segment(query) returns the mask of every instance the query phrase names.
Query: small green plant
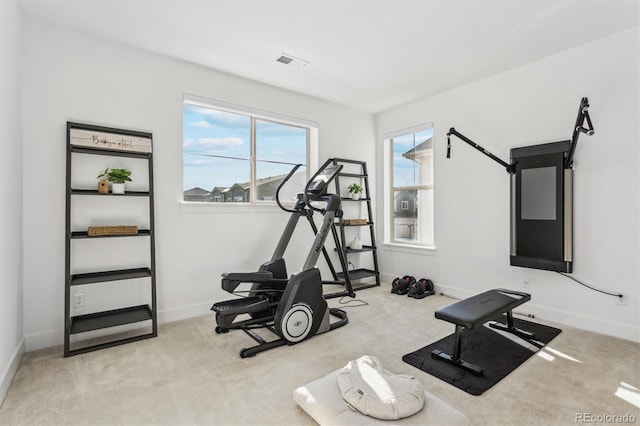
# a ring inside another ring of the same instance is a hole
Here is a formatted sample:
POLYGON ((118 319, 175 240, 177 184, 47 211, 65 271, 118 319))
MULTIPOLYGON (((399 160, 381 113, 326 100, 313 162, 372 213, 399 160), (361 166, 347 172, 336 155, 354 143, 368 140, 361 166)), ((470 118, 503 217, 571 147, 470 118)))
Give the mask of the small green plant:
POLYGON ((132 171, 125 169, 116 169, 112 168, 112 169, 107 168, 104 172, 97 176, 99 178, 105 178, 109 181, 115 183, 124 183, 128 181, 132 181, 130 177, 132 171))
POLYGON ((356 194, 360 193, 364 191, 364 188, 358 184, 357 183, 353 183, 349 185, 347 189, 348 189, 349 193, 356 194))

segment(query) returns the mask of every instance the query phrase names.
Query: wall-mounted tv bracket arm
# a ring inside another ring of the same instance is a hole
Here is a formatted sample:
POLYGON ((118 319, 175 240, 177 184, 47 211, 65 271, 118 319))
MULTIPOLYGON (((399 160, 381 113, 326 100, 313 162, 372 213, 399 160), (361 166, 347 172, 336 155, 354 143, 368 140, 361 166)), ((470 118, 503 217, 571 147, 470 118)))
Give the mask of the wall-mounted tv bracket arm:
POLYGON ((566 158, 564 167, 567 169, 573 167, 573 157, 580 133, 585 133, 590 136, 594 134, 594 129, 588 112, 589 104, 587 97, 583 97, 580 104, 572 136, 569 153, 566 158), (584 128, 585 120, 588 127, 584 128))
POLYGON ((513 164, 510 164, 502 160, 481 146, 477 144, 456 130, 452 126, 447 134, 447 153, 446 157, 450 159, 451 148, 451 144, 450 139, 451 135, 454 135, 478 150, 487 156, 500 164, 505 167, 508 173, 512 175, 515 171, 515 168, 513 164))

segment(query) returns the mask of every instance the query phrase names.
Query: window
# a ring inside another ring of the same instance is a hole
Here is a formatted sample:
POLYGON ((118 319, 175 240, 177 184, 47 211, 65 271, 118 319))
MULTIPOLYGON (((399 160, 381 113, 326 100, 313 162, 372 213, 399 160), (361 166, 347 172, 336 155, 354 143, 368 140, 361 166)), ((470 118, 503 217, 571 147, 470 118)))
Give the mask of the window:
POLYGON ((386 215, 385 242, 416 246, 434 247, 433 214, 433 129, 430 124, 412 129, 388 134, 384 142, 387 167, 385 171, 387 194, 385 194, 386 215))
MULTIPOLYGON (((280 116, 246 110, 230 108, 226 105, 216 105, 185 97, 183 104, 183 200, 217 203, 274 203, 276 188, 295 164, 309 165, 309 144, 311 128, 302 124, 288 122, 280 116), (197 200, 193 194, 198 194, 197 200)), ((297 170, 306 176, 305 166, 297 170)))

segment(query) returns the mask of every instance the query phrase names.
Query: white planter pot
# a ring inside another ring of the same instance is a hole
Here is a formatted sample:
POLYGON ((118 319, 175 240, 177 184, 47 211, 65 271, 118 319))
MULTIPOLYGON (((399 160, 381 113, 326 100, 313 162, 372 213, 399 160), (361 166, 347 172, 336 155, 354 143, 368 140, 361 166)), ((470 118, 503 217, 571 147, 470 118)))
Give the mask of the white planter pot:
POLYGON ((349 247, 354 250, 361 250, 363 247, 363 245, 361 241, 356 237, 354 237, 354 239, 350 242, 349 247))
POLYGON ((125 192, 125 184, 123 183, 112 183, 112 193, 115 194, 124 194, 125 192))
POLYGON ((353 200, 357 200, 360 199, 360 194, 358 193, 351 193, 351 197, 353 200))

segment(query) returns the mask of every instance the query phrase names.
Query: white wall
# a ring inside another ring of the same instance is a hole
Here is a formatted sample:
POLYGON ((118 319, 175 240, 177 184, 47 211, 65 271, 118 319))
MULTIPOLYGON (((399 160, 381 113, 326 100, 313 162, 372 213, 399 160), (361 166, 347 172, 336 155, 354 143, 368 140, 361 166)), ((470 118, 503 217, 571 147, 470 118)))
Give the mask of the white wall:
MULTIPOLYGON (((156 243, 158 306, 161 322, 210 313, 213 330, 215 317, 209 310, 212 302, 230 298, 220 287, 220 273, 256 270, 260 263, 269 259, 288 216, 274 208, 242 208, 227 206, 212 206, 204 212, 181 208, 182 180, 182 100, 185 93, 315 121, 319 124, 319 161, 335 156, 362 159, 374 164, 375 150, 362 151, 361 146, 373 146, 375 138, 373 116, 337 105, 174 60, 59 29, 29 18, 24 21, 24 90, 23 103, 24 125, 24 247, 25 338, 27 350, 62 344, 64 305, 65 142, 67 120, 152 132, 154 139, 154 173, 156 201, 156 243)), ((287 261, 291 273, 300 267, 313 238, 308 226, 302 223, 287 261)))
MULTIPOLYGON (((532 300, 521 309, 548 320, 633 340, 640 341, 639 294, 639 140, 639 30, 635 28, 468 85, 382 113, 377 116, 378 168, 382 167, 382 137, 383 133, 434 121, 435 238, 437 247, 435 255, 415 254, 385 249, 381 251, 382 269, 388 277, 408 274, 432 278, 441 291, 463 298, 490 288, 502 287, 523 290, 522 279, 530 276, 532 300), (509 178, 505 169, 453 136, 451 159, 446 159, 446 133, 452 126, 507 162, 512 147, 570 139, 580 100, 587 95, 591 105, 590 113, 596 132, 594 136, 581 136, 575 155, 574 216, 574 277, 605 290, 629 294, 629 306, 615 305, 615 298, 591 291, 556 273, 509 266, 509 178)), ((382 188, 382 173, 378 173, 378 188, 382 188)))
POLYGON ((0 50, 2 57, 0 64, 0 114, 0 138, 2 142, 2 151, 0 158, 0 199, 2 206, 0 213, 0 406, 24 350, 23 335, 22 245, 22 165, 20 99, 20 17, 17 0, 0 0, 0 26, 3 34, 0 38, 0 50))
MULTIPOLYGON (((373 117, 341 106, 57 28, 29 18, 24 23, 22 94, 24 169, 24 333, 27 350, 61 344, 63 319, 65 121, 70 120, 153 132, 154 138, 158 283, 158 305, 163 322, 207 313, 212 302, 229 297, 219 287, 221 272, 252 270, 269 257, 287 217, 275 209, 214 208, 201 212, 181 208, 182 93, 187 93, 319 122, 319 161, 335 156, 368 160, 375 187, 381 188, 381 176, 371 164, 381 168, 381 154, 368 149, 383 133, 431 121, 435 122, 436 255, 428 256, 382 249, 379 254, 385 277, 407 274, 430 277, 446 292, 464 297, 487 288, 506 287, 521 289, 520 280, 530 276, 532 299, 526 309, 542 318, 638 341, 639 222, 638 81, 638 29, 634 29, 490 78, 380 114, 375 133, 373 117), (453 159, 445 160, 445 133, 452 125, 506 160, 512 147, 569 138, 581 96, 589 96, 596 135, 582 138, 576 154, 575 215, 575 276, 601 288, 629 293, 629 307, 618 307, 611 297, 597 294, 553 273, 508 266, 508 178, 505 171, 462 142, 454 140, 453 159)), ((308 229, 301 229, 288 258, 290 273, 301 264, 310 239, 308 229)), ((3 290, 1 315, 9 314, 15 325, 21 315, 19 284, 6 303, 3 290)), ((20 212, 0 222, 15 237, 10 247, 20 246, 20 212)), ((13 353, 22 336, 17 323, 7 349, 0 350, 2 358, 13 353)), ((17 101, 0 104, 18 123, 17 101)), ((15 64, 2 62, 1 73, 14 73, 15 64)), ((3 160, 19 176, 20 162, 3 160)), ((12 136, 19 141, 19 127, 1 131, 12 136)), ((8 145, 14 159, 20 157, 19 146, 8 145)), ((21 198, 20 190, 9 190, 12 199, 21 198)), ((8 269, 11 278, 21 279, 19 271, 8 269)), ((3 12, 10 27, 19 22, 3 12)), ((378 204, 377 223, 382 224, 382 206, 378 204)))

